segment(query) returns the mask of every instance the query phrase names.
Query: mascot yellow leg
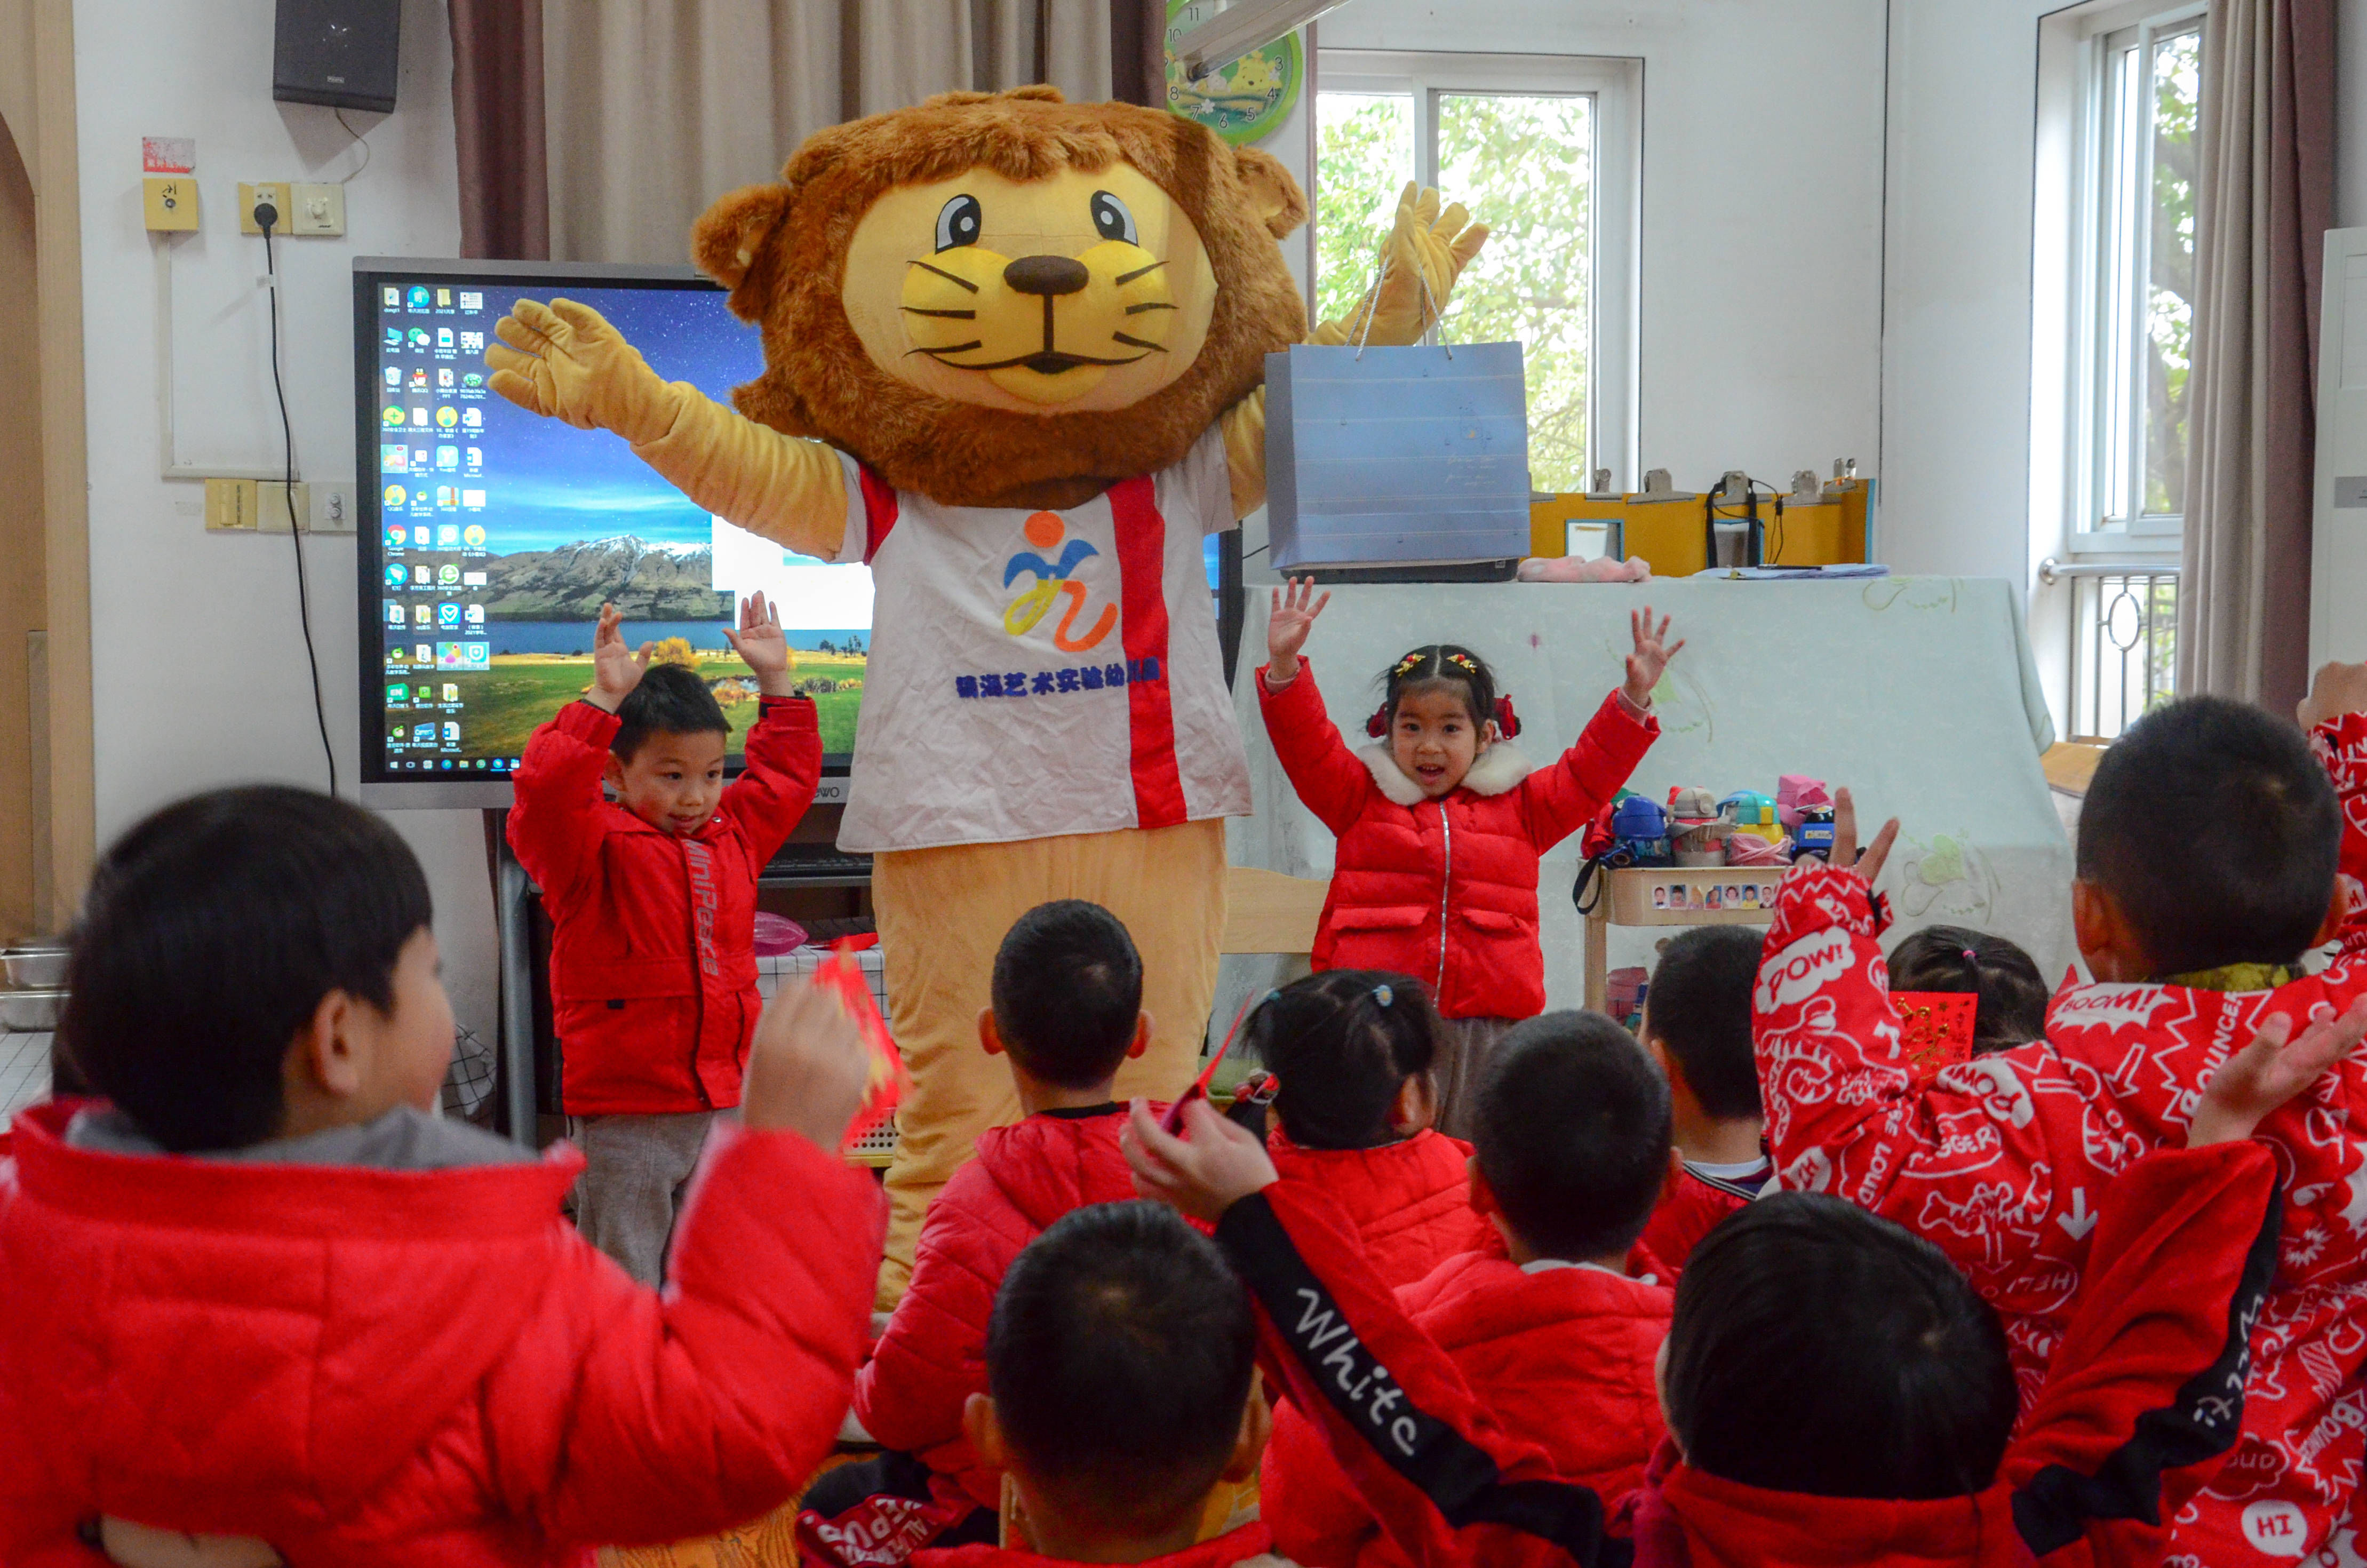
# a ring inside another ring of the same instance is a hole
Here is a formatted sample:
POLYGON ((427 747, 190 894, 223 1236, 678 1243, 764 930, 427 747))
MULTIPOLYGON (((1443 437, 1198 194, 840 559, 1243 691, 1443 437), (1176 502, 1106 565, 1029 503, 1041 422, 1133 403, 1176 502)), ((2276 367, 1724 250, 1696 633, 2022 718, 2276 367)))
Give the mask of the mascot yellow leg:
POLYGON ((895 1037, 911 1071, 912 1085, 899 1111, 900 1141, 886 1179, 892 1212, 877 1304, 890 1311, 909 1280, 917 1234, 927 1205, 988 1129, 1017 1119, 1018 1104, 1007 1063, 980 1049, 976 1017, 989 1004, 992 961, 1005 931, 1026 910, 1052 899, 1082 898, 1107 906, 1127 927, 1145 962, 1143 1006, 1154 1018, 1151 1047, 1118 1074, 1117 1095, 1172 1098, 1192 1080, 1203 1044, 1217 977, 1218 942, 1225 917, 1226 838, 1220 819, 1165 827, 881 853, 875 858, 872 884, 895 1037))

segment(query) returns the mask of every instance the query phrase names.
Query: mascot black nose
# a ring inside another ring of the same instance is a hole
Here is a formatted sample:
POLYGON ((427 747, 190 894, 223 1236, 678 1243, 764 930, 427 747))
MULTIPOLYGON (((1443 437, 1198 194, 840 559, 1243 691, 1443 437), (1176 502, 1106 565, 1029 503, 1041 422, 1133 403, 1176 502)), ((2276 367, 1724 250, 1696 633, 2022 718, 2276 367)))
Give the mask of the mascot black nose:
POLYGON ((1003 276, 1008 286, 1018 292, 1049 297, 1082 291, 1091 278, 1086 266, 1071 257, 1050 255, 1036 255, 1014 259, 1006 266, 1003 276))

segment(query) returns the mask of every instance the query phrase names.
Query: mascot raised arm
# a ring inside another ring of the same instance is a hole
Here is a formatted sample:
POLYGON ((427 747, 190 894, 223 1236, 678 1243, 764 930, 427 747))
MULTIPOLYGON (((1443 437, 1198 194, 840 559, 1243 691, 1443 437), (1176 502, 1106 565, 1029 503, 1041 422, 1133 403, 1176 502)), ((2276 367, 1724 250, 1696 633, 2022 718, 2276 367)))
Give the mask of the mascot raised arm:
MULTIPOLYGON (((894 1207, 880 1304, 900 1295, 923 1209, 986 1130, 1018 1115, 1012 1077, 979 1039, 997 947, 1020 914, 1050 899, 1089 899, 1116 913, 1141 950, 1151 1043, 1119 1076, 1119 1095, 1175 1096, 1190 1080, 1211 1009, 1225 901, 1225 819, 1252 807, 1206 585, 1202 544, 1264 499, 1264 356, 1307 338, 1304 308, 1276 242, 1307 221, 1306 199, 1280 162, 1164 111, 1114 103, 1070 104, 1049 87, 1001 94, 956 93, 821 131, 795 153, 779 181, 725 196, 696 225, 694 257, 763 335, 767 369, 725 409, 684 382, 665 383, 596 312, 566 301, 519 302, 489 355, 493 388, 530 410, 621 436, 657 472, 713 514, 802 554, 872 567, 876 612, 842 848, 874 854, 873 892, 895 1035, 912 1074, 888 1184, 894 1207)), ((1372 292, 1315 341, 1416 342, 1486 232, 1409 187, 1372 292)))

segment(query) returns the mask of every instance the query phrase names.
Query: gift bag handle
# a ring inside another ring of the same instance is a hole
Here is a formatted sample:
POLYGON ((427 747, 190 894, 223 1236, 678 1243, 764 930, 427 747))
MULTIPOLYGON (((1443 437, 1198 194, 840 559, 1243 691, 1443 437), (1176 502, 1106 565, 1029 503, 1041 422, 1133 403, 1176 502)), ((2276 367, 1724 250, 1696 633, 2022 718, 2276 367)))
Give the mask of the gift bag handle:
MULTIPOLYGON (((1358 338, 1354 358, 1360 362, 1377 308, 1379 291, 1389 271, 1389 259, 1385 250, 1381 256, 1364 317, 1363 327, 1358 338)), ((1430 330, 1434 329, 1443 319, 1443 311, 1429 286, 1426 272, 1416 267, 1432 321, 1430 330)), ((1438 344, 1451 363, 1453 358, 1451 347, 1442 339, 1438 344)))

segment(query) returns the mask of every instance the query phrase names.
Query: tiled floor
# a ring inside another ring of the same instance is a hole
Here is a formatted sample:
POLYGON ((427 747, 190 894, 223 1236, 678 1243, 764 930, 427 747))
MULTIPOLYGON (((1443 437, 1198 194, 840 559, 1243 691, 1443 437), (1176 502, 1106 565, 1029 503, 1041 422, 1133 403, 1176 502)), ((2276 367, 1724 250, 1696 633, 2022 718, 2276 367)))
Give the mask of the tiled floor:
POLYGON ((0 1130, 4 1130, 17 1110, 47 1098, 51 1088, 50 1052, 51 1034, 45 1032, 0 1032, 0 1130))

